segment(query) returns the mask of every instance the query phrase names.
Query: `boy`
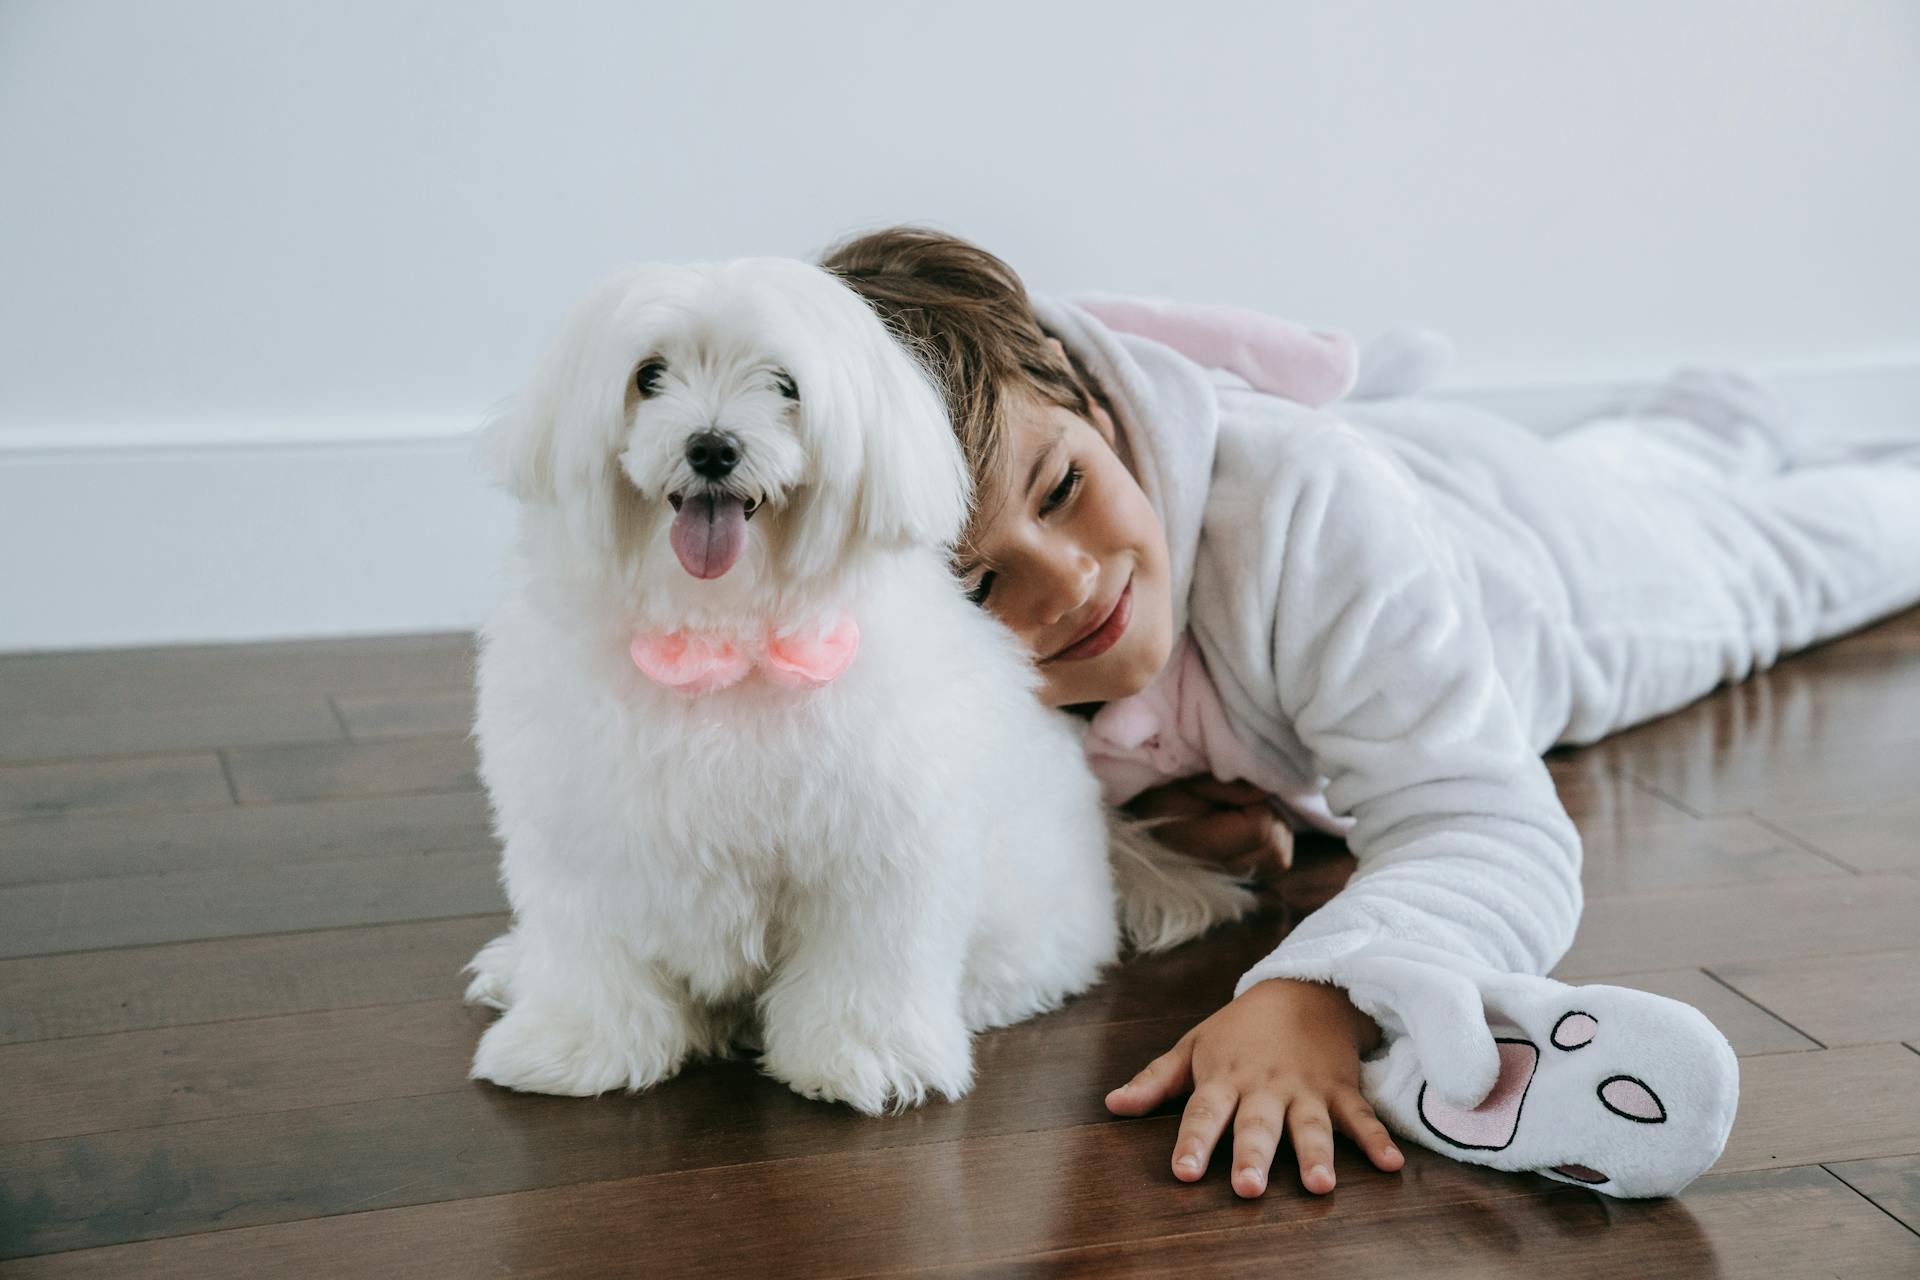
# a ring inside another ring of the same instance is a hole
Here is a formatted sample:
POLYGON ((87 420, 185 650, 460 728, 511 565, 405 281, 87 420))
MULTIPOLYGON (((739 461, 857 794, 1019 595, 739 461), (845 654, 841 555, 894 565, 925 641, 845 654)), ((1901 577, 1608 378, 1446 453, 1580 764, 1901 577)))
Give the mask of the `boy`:
MULTIPOLYGON (((1920 468, 1789 468, 1746 388, 1677 382, 1647 420, 1601 423, 1553 443, 1483 413, 1406 401, 1318 413, 1204 369, 1162 344, 1117 334, 1079 306, 1028 296, 1014 273, 991 254, 936 232, 900 227, 846 242, 825 259, 939 375, 975 482, 978 507, 955 564, 971 592, 1035 653, 1050 704, 1095 712, 1089 734, 1166 765, 1160 787, 1108 789, 1143 810, 1195 815, 1161 837, 1185 851, 1221 857, 1288 843, 1274 816, 1346 835, 1359 865, 1348 886, 1243 978, 1232 1001, 1107 1099, 1114 1112, 1135 1115, 1191 1090, 1172 1160, 1176 1177, 1196 1180, 1231 1123, 1235 1191, 1258 1196, 1284 1131, 1308 1191, 1332 1190, 1332 1131, 1344 1131, 1385 1171, 1403 1162, 1361 1086, 1362 1061, 1386 1040, 1461 1045, 1462 1063, 1420 1063, 1444 1093, 1477 1100, 1508 1079, 1483 1026, 1420 1031, 1456 960, 1489 990, 1511 975, 1545 975, 1569 947, 1581 910, 1580 843, 1538 755, 1556 742, 1584 742, 1673 709, 1776 658, 1920 599, 1920 468), (1402 943, 1435 961, 1381 985, 1402 943), (1204 775, 1172 777, 1179 763, 1203 763, 1204 775)), ((1553 1155, 1541 1171, 1615 1194, 1664 1194, 1712 1163, 1732 1121, 1733 1056, 1705 1019, 1675 1021, 1667 1003, 1620 1005, 1622 1021, 1645 1016, 1680 1030, 1699 1075, 1681 1082, 1712 1112, 1659 1170, 1638 1181, 1553 1155)), ((1411 1096, 1393 1117, 1400 1133, 1461 1159, 1516 1168, 1482 1144, 1448 1141, 1411 1096)), ((1589 1136, 1567 1133, 1552 1150, 1572 1152, 1589 1136)))

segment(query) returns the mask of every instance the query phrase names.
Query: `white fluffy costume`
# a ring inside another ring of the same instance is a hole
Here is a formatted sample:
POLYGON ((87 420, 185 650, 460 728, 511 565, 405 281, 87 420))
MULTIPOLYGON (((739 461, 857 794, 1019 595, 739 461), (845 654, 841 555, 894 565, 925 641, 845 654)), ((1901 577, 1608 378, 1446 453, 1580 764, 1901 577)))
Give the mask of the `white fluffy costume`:
MULTIPOLYGON (((1236 990, 1280 976, 1340 985, 1385 1033, 1362 1084, 1382 1118, 1405 1138, 1471 1163, 1530 1170, 1617 1196, 1671 1195, 1717 1160, 1733 1120, 1739 1070, 1726 1040, 1696 1009, 1658 996, 1607 986, 1570 987, 1544 978, 1570 946, 1581 911, 1580 841, 1539 755, 1555 743, 1584 743, 1672 710, 1788 654, 1920 600, 1920 466, 1789 466, 1777 404, 1738 376, 1683 374, 1631 415, 1607 417, 1551 441, 1481 410, 1406 396, 1319 409, 1272 394, 1267 372, 1205 343, 1181 345, 1222 368, 1208 369, 1159 341, 1115 330, 1075 303, 1035 298, 1037 318, 1081 359, 1106 393, 1169 540, 1176 633, 1190 640, 1239 749, 1209 763, 1283 795, 1296 819, 1345 832, 1358 865, 1347 887, 1242 978, 1236 990)), ((1414 390, 1434 364, 1403 347, 1382 361, 1417 369, 1409 378, 1359 364, 1361 394, 1414 390)), ((1322 401, 1355 385, 1351 375, 1308 379, 1322 401)), ((1134 741, 1150 737, 1152 699, 1131 709, 1134 741)), ((1124 791, 1149 786, 1151 768, 1135 768, 1124 791)))

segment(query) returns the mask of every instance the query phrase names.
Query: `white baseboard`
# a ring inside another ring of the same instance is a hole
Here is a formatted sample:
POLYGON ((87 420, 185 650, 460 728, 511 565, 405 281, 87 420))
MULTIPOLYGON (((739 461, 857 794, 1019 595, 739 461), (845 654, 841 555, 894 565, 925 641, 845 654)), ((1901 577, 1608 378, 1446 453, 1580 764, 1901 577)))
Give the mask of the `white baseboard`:
MULTIPOLYGON (((1877 440, 1920 438, 1920 357, 1894 361, 1763 370, 1764 381, 1783 395, 1807 443, 1823 446, 1877 440)), ((1437 396, 1477 404, 1552 435, 1607 409, 1622 407, 1656 387, 1653 379, 1631 379, 1550 384, 1527 384, 1439 389, 1437 396)))
MULTIPOLYGON (((447 423, 361 420, 259 429, 0 432, 0 652, 456 630, 476 626, 493 599, 512 521, 509 501, 488 487, 473 461, 467 420, 447 423)), ((1794 406, 1810 437, 1833 443, 1874 438, 1920 438, 1920 362, 1864 368, 1781 371, 1769 375, 1794 406)), ((1450 390, 1447 397, 1477 403, 1551 433, 1645 389, 1643 382, 1450 390)))
POLYGON ((101 436, 72 448, 0 447, 0 651, 86 648, 467 629, 476 624, 491 600, 512 527, 509 500, 489 488, 473 460, 469 435, 410 431, 381 438, 348 430, 338 441, 178 438, 159 443, 101 436))

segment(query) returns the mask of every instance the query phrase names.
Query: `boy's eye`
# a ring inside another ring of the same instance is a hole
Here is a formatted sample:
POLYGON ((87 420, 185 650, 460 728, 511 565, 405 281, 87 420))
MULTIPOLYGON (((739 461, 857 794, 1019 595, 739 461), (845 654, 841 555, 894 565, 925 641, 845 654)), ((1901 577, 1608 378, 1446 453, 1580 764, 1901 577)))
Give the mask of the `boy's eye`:
POLYGON ((1077 487, 1081 479, 1081 470, 1076 466, 1069 466, 1067 473, 1049 494, 1046 503, 1043 507, 1043 513, 1050 510, 1067 500, 1077 487))
MULTIPOLYGON (((1049 512, 1070 498, 1082 480, 1082 471, 1076 466, 1070 465, 1064 477, 1049 493, 1042 507, 1042 514, 1049 512)), ((976 605, 984 604, 991 591, 995 575, 991 570, 982 574, 975 586, 969 590, 967 598, 976 605)))

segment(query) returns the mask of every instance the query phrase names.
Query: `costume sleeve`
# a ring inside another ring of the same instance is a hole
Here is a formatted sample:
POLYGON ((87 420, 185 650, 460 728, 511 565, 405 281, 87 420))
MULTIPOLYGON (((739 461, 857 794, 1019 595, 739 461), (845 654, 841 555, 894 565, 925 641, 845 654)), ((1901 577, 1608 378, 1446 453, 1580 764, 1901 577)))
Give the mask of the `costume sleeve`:
POLYGON ((1510 972, 1545 974, 1569 948, 1582 908, 1579 838, 1498 674, 1475 588, 1415 479, 1393 458, 1344 423, 1319 413, 1300 431, 1222 439, 1195 584, 1195 619, 1229 620, 1208 638, 1236 670, 1270 670, 1270 686, 1234 685, 1232 697, 1273 699, 1326 782, 1331 810, 1355 819, 1348 841, 1359 865, 1346 887, 1241 979, 1235 994, 1264 979, 1288 977, 1348 986, 1344 961, 1372 943, 1391 940, 1424 944, 1510 972))

